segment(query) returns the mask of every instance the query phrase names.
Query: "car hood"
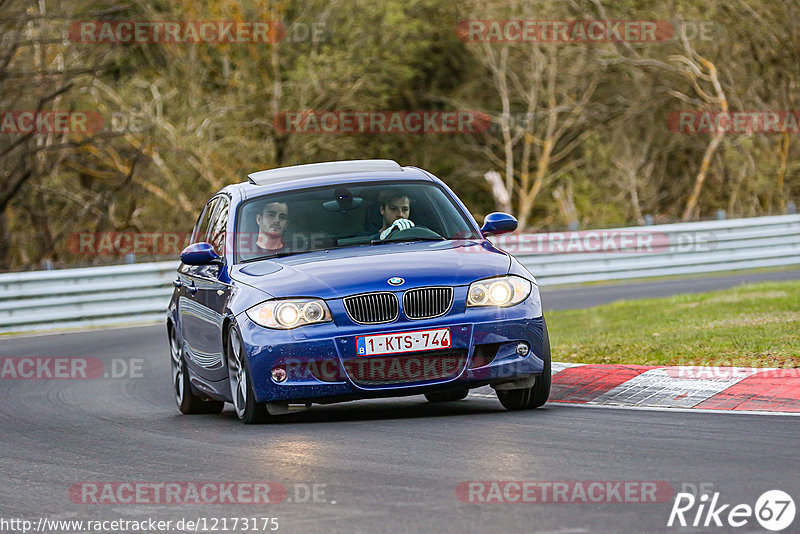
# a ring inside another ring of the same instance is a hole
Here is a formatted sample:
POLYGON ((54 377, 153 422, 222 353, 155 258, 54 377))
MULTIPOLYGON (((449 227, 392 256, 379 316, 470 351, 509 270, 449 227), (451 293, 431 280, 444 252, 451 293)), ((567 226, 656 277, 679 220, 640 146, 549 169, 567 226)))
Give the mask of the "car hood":
POLYGON ((394 290, 433 285, 466 285, 478 279, 507 274, 510 266, 510 256, 492 247, 489 242, 447 241, 443 242, 415 242, 353 247, 308 253, 239 265, 230 273, 232 279, 255 287, 275 297, 313 297, 332 299, 369 291, 394 290), (398 286, 389 285, 388 280, 394 277, 404 278, 404 283, 398 286))

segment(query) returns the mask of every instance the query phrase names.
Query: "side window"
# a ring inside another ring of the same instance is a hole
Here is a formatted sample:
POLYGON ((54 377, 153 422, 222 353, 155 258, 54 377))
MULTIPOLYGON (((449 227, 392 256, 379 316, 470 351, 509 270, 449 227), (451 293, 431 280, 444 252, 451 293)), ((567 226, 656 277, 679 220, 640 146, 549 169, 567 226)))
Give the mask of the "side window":
POLYGON ((198 220, 193 232, 191 242, 192 244, 206 241, 208 234, 210 222, 215 208, 219 202, 219 199, 212 199, 206 206, 198 220))
POLYGON ((220 256, 225 256, 225 246, 226 230, 228 221, 229 205, 228 200, 222 196, 219 201, 210 225, 209 242, 220 256))

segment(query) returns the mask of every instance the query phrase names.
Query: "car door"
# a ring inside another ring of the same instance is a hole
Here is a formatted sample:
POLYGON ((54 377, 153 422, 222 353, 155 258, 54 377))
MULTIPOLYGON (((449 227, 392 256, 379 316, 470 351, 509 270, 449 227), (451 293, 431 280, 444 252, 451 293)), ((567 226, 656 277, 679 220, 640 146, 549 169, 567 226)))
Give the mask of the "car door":
MULTIPOLYGON (((183 286, 183 294, 179 301, 179 312, 184 340, 184 349, 187 365, 197 374, 210 381, 215 381, 228 378, 223 363, 222 327, 224 305, 230 292, 230 285, 222 280, 227 280, 227 266, 218 264, 193 266, 181 264, 179 272, 183 286)), ((210 242, 224 259, 225 233, 229 210, 229 199, 224 196, 217 196, 208 203, 199 227, 195 232, 192 239, 193 243, 210 242)))
MULTIPOLYGON (((187 363, 190 361, 196 343, 194 339, 197 331, 202 329, 202 322, 197 319, 197 290, 194 278, 190 275, 193 267, 181 263, 178 269, 178 277, 177 284, 179 288, 177 303, 178 320, 187 363)), ((219 199, 215 197, 207 203, 200 215, 192 233, 190 244, 206 241, 213 213, 219 199)))
POLYGON ((222 264, 212 265, 197 271, 198 300, 208 313, 210 320, 207 327, 208 337, 203 337, 203 346, 211 353, 215 355, 216 362, 207 374, 210 380, 227 380, 228 376, 227 369, 224 363, 223 325, 225 308, 232 291, 231 281, 228 275, 228 266, 225 259, 227 255, 227 229, 229 224, 230 208, 230 200, 226 197, 221 197, 209 228, 208 242, 213 246, 222 259, 222 264))

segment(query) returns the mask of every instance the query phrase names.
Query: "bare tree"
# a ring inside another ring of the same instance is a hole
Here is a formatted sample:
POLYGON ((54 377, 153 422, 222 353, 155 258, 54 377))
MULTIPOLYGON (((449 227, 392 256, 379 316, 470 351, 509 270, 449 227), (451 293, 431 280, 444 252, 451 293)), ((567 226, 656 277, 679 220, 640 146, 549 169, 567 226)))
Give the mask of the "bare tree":
MULTIPOLYGON (((682 74, 690 80, 695 91, 705 104, 714 106, 723 114, 728 113, 728 100, 721 84, 717 66, 711 61, 698 54, 684 34, 683 39, 685 54, 672 56, 671 60, 679 64, 682 74), (705 82, 710 85, 710 89, 702 87, 701 82, 705 82)), ((713 135, 704 152, 695 180, 693 188, 682 215, 682 220, 687 221, 696 216, 696 210, 699 198, 709 170, 713 156, 725 136, 725 131, 721 127, 713 135)), ((693 99, 674 89, 671 94, 685 102, 692 103, 693 99)))
MULTIPOLYGON (((476 152, 484 156, 488 165, 503 170, 506 191, 513 200, 521 228, 526 228, 537 199, 545 187, 580 165, 580 159, 575 157, 577 150, 591 133, 596 111, 592 103, 602 72, 593 67, 596 59, 594 49, 586 46, 564 46, 535 42, 494 42, 485 41, 467 44, 468 49, 487 71, 486 79, 480 79, 482 88, 489 83, 494 95, 483 104, 497 103, 494 107, 484 109, 499 131, 499 136, 489 135, 481 141, 487 144, 475 148, 476 152)), ((523 15, 527 13, 525 6, 513 3, 506 12, 497 4, 493 13, 523 15)), ((480 3, 475 12, 486 12, 487 4, 480 3)), ((565 13, 557 7, 555 13, 565 13)))

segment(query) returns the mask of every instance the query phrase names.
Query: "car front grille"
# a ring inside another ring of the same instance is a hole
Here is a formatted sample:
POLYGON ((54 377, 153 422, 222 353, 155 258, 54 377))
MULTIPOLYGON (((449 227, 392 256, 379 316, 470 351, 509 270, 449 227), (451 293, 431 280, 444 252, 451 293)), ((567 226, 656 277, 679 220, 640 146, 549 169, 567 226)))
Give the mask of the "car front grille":
POLYGON ((467 354, 465 350, 440 350, 409 354, 354 358, 344 360, 344 366, 347 374, 356 385, 363 387, 376 387, 399 384, 408 384, 449 380, 458 377, 463 371, 467 362, 467 354))
POLYGON ((355 322, 361 324, 376 324, 392 322, 399 316, 399 307, 397 298, 392 292, 381 292, 358 295, 344 298, 344 303, 348 316, 355 322))
POLYGON ((403 297, 403 306, 404 314, 410 319, 424 319, 438 317, 445 314, 449 309, 452 303, 453 297, 453 291, 451 287, 431 287, 427 288, 413 289, 406 291, 403 297))

